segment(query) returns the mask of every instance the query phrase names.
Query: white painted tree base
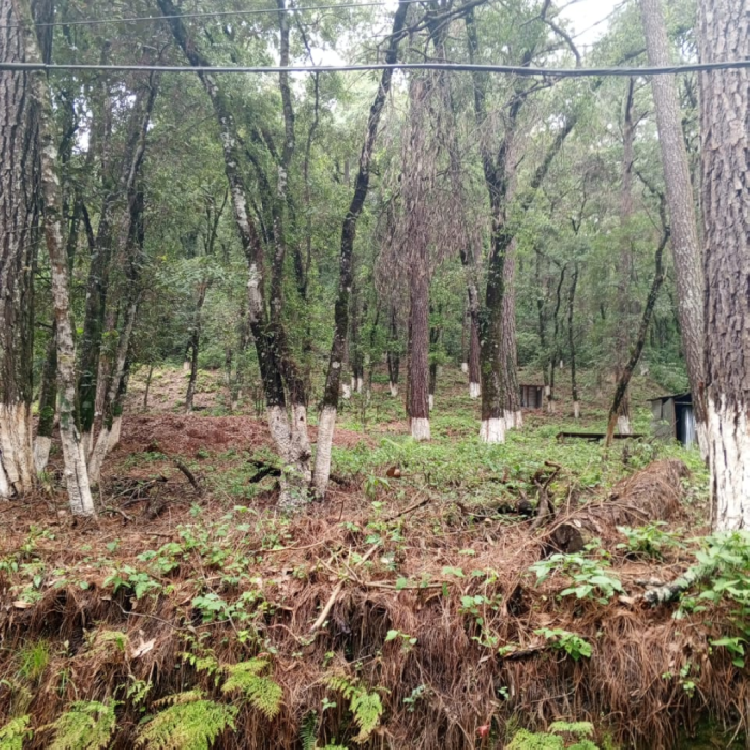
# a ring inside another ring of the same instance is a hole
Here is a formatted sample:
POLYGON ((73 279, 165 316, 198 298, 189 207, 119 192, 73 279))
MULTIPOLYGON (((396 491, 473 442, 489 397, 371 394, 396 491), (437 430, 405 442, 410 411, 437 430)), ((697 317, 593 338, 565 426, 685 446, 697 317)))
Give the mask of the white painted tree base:
POLYGON ((579 401, 574 401, 573 406, 573 414, 575 419, 579 419, 580 417, 580 405, 579 401))
POLYGON ((481 395, 481 384, 479 383, 470 382, 469 387, 469 392, 470 398, 474 399, 478 399, 481 395))
POLYGON ((491 418, 482 422, 480 433, 480 438, 484 443, 491 444, 499 444, 505 442, 505 426, 503 418, 491 418))
POLYGON ((191 368, 191 364, 189 361, 185 361, 183 364, 183 372, 189 372, 191 368))
POLYGON ((319 416, 317 451, 314 474, 314 489, 318 500, 324 500, 329 479, 332 460, 332 448, 337 412, 336 408, 326 405, 319 416))
POLYGON ((520 410, 516 412, 515 413, 515 423, 516 429, 521 429, 523 425, 523 418, 522 411, 520 410))
POLYGON ((708 435, 708 426, 703 423, 696 422, 696 437, 701 458, 706 464, 708 464, 710 452, 709 450, 708 435))
POLYGON ((390 391, 391 395, 394 399, 398 397, 398 385, 395 383, 391 382, 390 385, 390 391))
POLYGON ((708 409, 708 432, 709 460, 714 511, 714 528, 719 531, 750 530, 750 423, 748 419, 748 404, 741 403, 733 407, 727 405, 725 398, 719 405, 709 398, 708 409))
POLYGON ((434 407, 434 398, 432 394, 428 394, 428 407, 430 411, 432 411, 434 407))
POLYGON ((108 452, 114 449, 121 441, 122 427, 122 423, 123 419, 122 415, 114 417, 109 437, 108 448, 108 452))
POLYGON ((9 404, 0 404, 0 498, 7 499, 17 494, 22 494, 32 489, 34 476, 34 458, 32 440, 31 412, 23 402, 9 404))
POLYGON ((468 373, 469 371, 469 367, 468 363, 463 362, 465 363, 461 363, 460 368, 462 373, 468 373))
POLYGON ((430 441, 430 424, 428 418, 411 418, 411 435, 414 440, 422 442, 423 441, 430 441))
POLYGON ((360 377, 359 376, 356 380, 355 385, 355 392, 358 394, 362 394, 364 389, 364 379, 360 377))
POLYGON ((624 415, 619 415, 617 422, 618 430, 619 434, 623 435, 627 435, 632 434, 632 428, 630 420, 628 416, 624 415))
POLYGON ((48 464, 52 441, 51 438, 45 437, 37 437, 34 442, 34 461, 35 471, 38 477, 46 471, 48 464))
POLYGON ((342 384, 341 389, 341 394, 342 398, 347 400, 351 399, 351 392, 352 394, 351 388, 349 384, 342 384))
POLYGON ((552 414, 556 413, 557 409, 556 402, 554 399, 550 399, 547 403, 547 412, 551 414, 552 414))

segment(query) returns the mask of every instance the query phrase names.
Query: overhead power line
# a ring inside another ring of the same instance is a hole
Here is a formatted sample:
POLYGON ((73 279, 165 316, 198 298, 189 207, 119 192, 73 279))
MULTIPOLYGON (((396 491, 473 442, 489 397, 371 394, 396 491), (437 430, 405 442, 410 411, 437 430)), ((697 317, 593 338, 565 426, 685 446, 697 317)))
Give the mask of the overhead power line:
MULTIPOLYGON (((34 25, 38 27, 71 26, 91 26, 124 23, 158 22, 163 20, 176 19, 222 18, 236 16, 247 16, 282 12, 293 13, 308 11, 347 9, 384 6, 388 4, 380 0, 373 0, 367 2, 320 5, 315 5, 281 8, 271 8, 184 13, 173 15, 164 15, 120 18, 92 19, 84 19, 64 21, 41 22, 34 25)), ((424 2, 424 0, 400 0, 405 4, 411 5, 424 2)), ((0 28, 19 28, 22 24, 0 24, 0 28)))
POLYGON ((0 63, 0 70, 15 71, 81 71, 128 72, 200 73, 215 74, 242 73, 250 74, 269 73, 302 73, 355 72, 383 70, 436 70, 480 72, 506 74, 523 77, 582 78, 651 76, 693 72, 704 72, 720 70, 750 69, 750 59, 712 63, 683 64, 664 67, 612 67, 590 68, 554 68, 500 65, 433 63, 398 63, 394 64, 378 63, 345 65, 297 66, 193 66, 114 64, 110 65, 82 64, 0 63))

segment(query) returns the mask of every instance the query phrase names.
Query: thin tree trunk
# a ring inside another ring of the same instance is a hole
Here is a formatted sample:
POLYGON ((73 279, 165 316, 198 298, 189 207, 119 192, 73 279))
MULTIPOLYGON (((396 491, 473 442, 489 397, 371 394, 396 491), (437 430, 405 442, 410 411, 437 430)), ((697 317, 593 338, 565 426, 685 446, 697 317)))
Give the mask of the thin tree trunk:
POLYGON ((429 367, 429 286, 427 248, 424 243, 419 243, 421 252, 415 252, 410 271, 410 304, 411 355, 409 361, 409 412, 412 437, 417 441, 430 440, 428 375, 429 367))
POLYGON ((559 317, 562 300, 562 289, 567 268, 567 263, 560 268, 560 277, 556 292, 556 302, 553 315, 554 329, 549 358, 549 389, 547 395, 547 409, 548 413, 554 413, 556 410, 556 402, 554 390, 555 380, 555 370, 560 352, 559 332, 560 326, 559 317))
MULTIPOLYGON (((392 83, 393 71, 387 68, 382 74, 378 90, 371 107, 352 200, 342 226, 339 261, 339 283, 335 309, 335 329, 319 420, 318 441, 313 483, 316 495, 321 500, 325 497, 330 474, 333 439, 338 405, 341 374, 349 325, 349 306, 353 272, 352 258, 357 221, 363 209, 369 186, 371 160, 382 112, 392 83)), ((384 59, 387 64, 397 63, 397 53, 409 6, 406 2, 399 2, 394 18, 392 29, 384 59)))
POLYGON ((198 373, 198 364, 202 318, 202 310, 205 300, 207 290, 209 285, 207 281, 203 279, 199 286, 195 313, 188 343, 188 349, 190 352, 190 372, 184 406, 186 413, 191 413, 193 406, 193 399, 196 389, 198 373))
POLYGON ((142 404, 142 410, 146 411, 148 407, 148 400, 149 392, 152 380, 154 368, 153 363, 149 367, 149 371, 147 377, 145 385, 144 394, 142 404))
MULTIPOLYGON (((748 126, 750 107, 750 72, 747 68, 701 72, 702 208, 705 233, 706 325, 705 366, 708 409, 708 439, 714 526, 717 530, 750 529, 750 316, 748 297, 750 293, 750 134, 748 126)), ((750 59, 750 5, 747 0, 707 0, 700 4, 699 40, 700 58, 703 64, 750 59)))
MULTIPOLYGON (((42 70, 31 74, 33 100, 39 110, 39 123, 40 181, 44 203, 45 232, 51 267, 52 289, 57 335, 58 377, 62 392, 61 416, 60 421, 66 480, 71 512, 75 515, 92 516, 95 511, 89 484, 83 447, 76 424, 74 409, 76 398, 76 354, 70 317, 67 255, 62 233, 60 184, 56 169, 56 153, 52 107, 46 76, 42 70)), ((27 62, 40 63, 40 58, 31 12, 24 0, 12 0, 14 9, 21 24, 27 62)))
POLYGON ((51 446, 56 411, 57 393, 56 383, 57 375, 57 356, 56 325, 53 321, 52 328, 45 356, 45 361, 41 376, 38 412, 39 416, 36 436, 34 442, 34 463, 37 476, 45 472, 47 468, 51 446))
POLYGON ((568 330, 570 359, 571 381, 573 404, 573 415, 576 420, 580 417, 580 407, 577 382, 576 363, 576 355, 574 327, 575 298, 579 274, 579 269, 578 262, 575 261, 568 301, 568 330))
MULTIPOLYGON (((670 218, 672 254, 676 280, 681 338, 693 399, 696 421, 696 430, 701 456, 708 459, 707 424, 703 345, 705 327, 703 303, 704 281, 690 173, 682 126, 676 82, 673 76, 654 76, 652 80, 652 89, 656 110, 656 119, 663 164, 670 218)), ((650 65, 667 66, 671 64, 668 39, 660 0, 641 0, 641 12, 650 65)))
POLYGON ((520 401, 520 389, 518 381, 517 347, 516 332, 516 300, 515 289, 516 247, 517 243, 514 237, 506 255, 504 270, 503 329, 502 345, 503 349, 503 362, 504 395, 504 418, 507 429, 522 428, 522 415, 520 401))
MULTIPOLYGON (((0 76, 0 214, 0 498, 7 499, 31 491, 34 481, 31 404, 32 400, 34 280, 38 234, 35 228, 38 204, 34 196, 38 117, 37 107, 29 94, 29 77, 23 72, 1 71, 0 76)), ((4 63, 29 62, 23 39, 16 26, 21 19, 10 0, 0 0, 0 16, 4 24, 0 29, 0 60, 4 63)))
POLYGON ((386 357, 388 370, 391 396, 395 399, 398 395, 398 389, 400 358, 398 340, 397 312, 394 304, 391 310, 391 320, 390 333, 387 353, 386 357))
POLYGON ((669 239, 670 233, 666 221, 666 211, 663 199, 662 201, 661 212, 664 232, 655 252, 655 271, 648 297, 641 319, 635 342, 632 347, 630 357, 623 367, 617 383, 612 403, 609 411, 607 432, 605 446, 609 447, 613 439, 614 431, 621 413, 621 402, 627 391, 628 386, 636 367, 646 341, 648 331, 656 301, 664 280, 663 253, 669 239))
MULTIPOLYGON (((632 220, 634 211, 633 186, 635 126, 633 116, 635 79, 631 78, 628 82, 624 108, 623 127, 623 155, 621 167, 620 242, 620 258, 618 270, 618 303, 619 315, 617 323, 615 339, 616 345, 616 377, 618 388, 624 377, 625 358, 628 344, 628 321, 630 317, 631 303, 630 299, 633 258, 632 220)), ((627 387, 618 400, 617 426, 620 434, 628 434, 632 433, 630 404, 627 387)))
POLYGON ((469 394, 471 399, 477 399, 481 397, 481 378, 480 355, 481 346, 479 339, 479 328, 476 316, 472 316, 470 322, 469 361, 468 360, 469 382, 469 394))

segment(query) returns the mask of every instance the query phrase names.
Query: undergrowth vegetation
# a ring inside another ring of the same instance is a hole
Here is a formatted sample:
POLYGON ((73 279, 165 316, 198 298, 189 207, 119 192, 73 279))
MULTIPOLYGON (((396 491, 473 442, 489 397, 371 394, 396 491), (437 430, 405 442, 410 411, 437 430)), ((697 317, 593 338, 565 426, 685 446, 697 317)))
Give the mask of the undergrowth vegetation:
MULTIPOLYGON (((727 739, 744 730, 750 612, 750 537, 746 532, 705 536, 706 473, 696 453, 652 441, 618 445, 606 454, 599 444, 557 441, 563 422, 536 413, 500 447, 478 444, 467 398, 454 396, 450 418, 435 417, 434 441, 418 445, 382 421, 335 451, 331 499, 287 516, 261 497, 273 489, 273 475, 252 486, 247 479, 271 458, 267 448, 202 447, 182 457, 208 489, 202 498, 186 487, 156 519, 135 513, 141 496, 87 529, 75 529, 30 507, 5 525, 0 563, 3 622, 0 673, 0 748, 157 748, 166 749, 415 747, 420 748, 595 748, 676 746, 709 719, 727 739), (678 511, 661 518, 652 509, 672 507, 629 499, 630 480, 648 466, 658 468, 651 500, 667 489, 679 497, 678 511), (584 539, 576 548, 561 548, 557 529, 578 524, 584 539), (690 475, 660 473, 656 461, 689 466, 690 475), (542 488, 552 505, 551 516, 536 518, 542 488), (624 506, 626 524, 595 512, 624 506), (663 598, 653 605, 646 597, 651 588, 663 598)), ((118 488, 129 471, 146 488, 171 466, 160 451, 124 454, 115 470, 118 488)))

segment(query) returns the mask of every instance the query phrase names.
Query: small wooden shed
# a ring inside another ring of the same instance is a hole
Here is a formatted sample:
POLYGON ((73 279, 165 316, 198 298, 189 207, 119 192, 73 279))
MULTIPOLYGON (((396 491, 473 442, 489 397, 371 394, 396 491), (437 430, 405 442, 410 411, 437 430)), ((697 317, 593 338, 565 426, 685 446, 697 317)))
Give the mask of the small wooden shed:
POLYGON ((534 384, 520 384, 521 400, 521 407, 525 409, 539 409, 543 408, 543 397, 544 391, 543 386, 534 384))
POLYGON ((692 393, 683 393, 650 399, 654 431, 655 437, 663 439, 676 439, 686 447, 690 447, 696 443, 696 427, 692 393))

